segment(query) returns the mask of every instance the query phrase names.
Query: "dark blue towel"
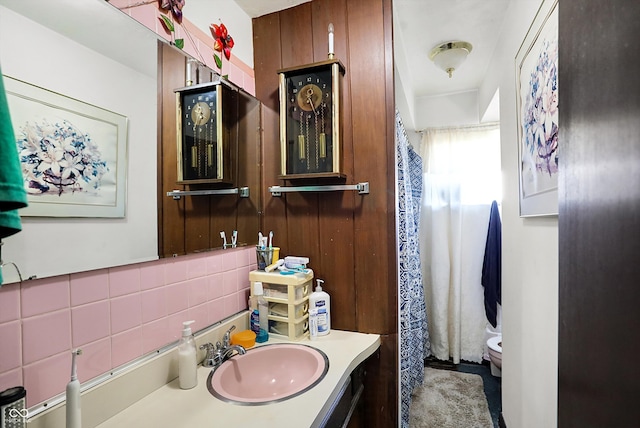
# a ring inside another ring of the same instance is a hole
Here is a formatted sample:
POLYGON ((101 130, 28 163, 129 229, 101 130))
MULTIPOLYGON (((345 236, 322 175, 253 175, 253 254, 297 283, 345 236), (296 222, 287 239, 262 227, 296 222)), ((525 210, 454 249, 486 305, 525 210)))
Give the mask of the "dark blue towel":
POLYGON ((481 282, 484 288, 484 296, 485 312, 488 320, 494 328, 497 324, 497 304, 501 304, 501 221, 497 202, 493 201, 491 207, 488 231, 483 264, 481 282))

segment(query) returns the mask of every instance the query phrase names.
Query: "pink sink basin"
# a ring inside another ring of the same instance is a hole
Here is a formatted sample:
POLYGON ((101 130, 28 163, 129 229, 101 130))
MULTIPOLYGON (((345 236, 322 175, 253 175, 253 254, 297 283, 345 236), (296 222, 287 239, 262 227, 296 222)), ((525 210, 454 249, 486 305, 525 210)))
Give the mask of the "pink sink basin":
POLYGON ((207 386, 210 393, 221 400, 238 404, 251 405, 266 404, 281 401, 299 395, 317 385, 325 376, 329 367, 328 357, 321 351, 306 345, 296 344, 274 344, 262 346, 248 350, 246 354, 235 356, 225 362, 208 376, 207 386))

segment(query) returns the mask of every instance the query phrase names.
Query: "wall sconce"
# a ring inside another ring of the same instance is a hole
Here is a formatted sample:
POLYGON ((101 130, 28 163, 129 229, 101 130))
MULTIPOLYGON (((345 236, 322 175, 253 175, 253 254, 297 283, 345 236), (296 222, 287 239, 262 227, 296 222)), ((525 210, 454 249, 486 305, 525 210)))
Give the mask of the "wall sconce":
POLYGON ((450 78, 452 77, 452 73, 462 64, 472 49, 472 45, 470 43, 462 41, 451 41, 439 45, 433 48, 429 53, 429 57, 438 67, 447 72, 450 78))

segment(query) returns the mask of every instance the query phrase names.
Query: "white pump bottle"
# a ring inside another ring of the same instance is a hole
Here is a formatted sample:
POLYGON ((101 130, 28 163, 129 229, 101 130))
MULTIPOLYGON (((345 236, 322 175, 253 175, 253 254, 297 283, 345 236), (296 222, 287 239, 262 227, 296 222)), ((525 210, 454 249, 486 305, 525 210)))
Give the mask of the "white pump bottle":
POLYGON ((178 346, 179 362, 179 385, 181 389, 189 389, 194 388, 197 384, 197 357, 195 340, 190 326, 194 321, 189 321, 183 322, 183 327, 182 336, 178 346))
POLYGON ((330 297, 328 293, 324 292, 321 285, 325 281, 321 279, 316 279, 317 285, 315 290, 309 297, 309 310, 313 309, 317 310, 317 336, 323 336, 329 334, 331 326, 330 313, 330 297))

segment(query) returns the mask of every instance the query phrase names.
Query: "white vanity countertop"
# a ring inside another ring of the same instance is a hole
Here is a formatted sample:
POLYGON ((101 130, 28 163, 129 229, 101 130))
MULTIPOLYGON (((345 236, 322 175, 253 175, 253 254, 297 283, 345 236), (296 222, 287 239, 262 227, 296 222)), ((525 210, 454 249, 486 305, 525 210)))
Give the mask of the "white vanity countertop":
MULTIPOLYGON (((190 390, 181 390, 176 379, 143 398, 98 426, 102 428, 119 428, 123 427, 152 428, 174 426, 244 426, 249 423, 256 423, 260 426, 271 426, 281 428, 317 427, 337 395, 342 384, 356 367, 374 353, 380 345, 380 336, 376 334, 366 334, 336 330, 332 330, 330 334, 313 341, 305 340, 294 342, 311 346, 323 351, 329 359, 329 369, 324 379, 312 389, 296 397, 269 405, 249 406, 226 403, 211 395, 207 389, 206 382, 211 369, 198 366, 198 385, 190 390)), ((289 341, 272 338, 265 344, 285 343, 289 341)))

